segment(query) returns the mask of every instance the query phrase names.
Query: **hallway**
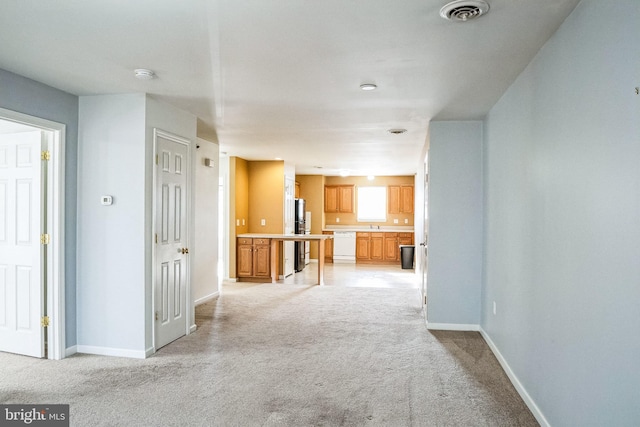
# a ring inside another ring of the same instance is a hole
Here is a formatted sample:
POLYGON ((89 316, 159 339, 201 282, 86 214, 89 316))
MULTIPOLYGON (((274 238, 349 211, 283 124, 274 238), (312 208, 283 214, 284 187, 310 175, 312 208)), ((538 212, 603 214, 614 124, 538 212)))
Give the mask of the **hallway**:
MULTIPOLYGON (((79 354, 57 362, 0 353, 1 376, 0 401, 4 403, 45 402, 71 404, 71 425, 120 425, 153 426, 188 425, 233 426, 533 426, 537 424, 478 332, 429 332, 424 325, 415 276, 410 270, 339 265, 327 267, 327 285, 322 287, 287 283, 266 284, 244 283, 225 283, 221 297, 196 308, 198 331, 167 346, 150 358, 141 360, 79 354)), ((314 274, 311 268, 295 280, 314 274)))

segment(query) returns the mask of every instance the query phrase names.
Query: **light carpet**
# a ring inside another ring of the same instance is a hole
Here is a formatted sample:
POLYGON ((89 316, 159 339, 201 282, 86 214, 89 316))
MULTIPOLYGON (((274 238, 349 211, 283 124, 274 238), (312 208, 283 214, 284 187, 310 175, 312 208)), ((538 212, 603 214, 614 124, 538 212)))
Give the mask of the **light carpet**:
POLYGON ((478 426, 537 426, 536 421, 511 384, 481 336, 472 332, 430 332, 425 328, 417 289, 399 289, 235 283, 224 286, 222 297, 196 308, 197 331, 159 350, 153 357, 143 360, 77 354, 61 361, 42 360, 0 353, 0 403, 69 403, 72 426, 478 426))

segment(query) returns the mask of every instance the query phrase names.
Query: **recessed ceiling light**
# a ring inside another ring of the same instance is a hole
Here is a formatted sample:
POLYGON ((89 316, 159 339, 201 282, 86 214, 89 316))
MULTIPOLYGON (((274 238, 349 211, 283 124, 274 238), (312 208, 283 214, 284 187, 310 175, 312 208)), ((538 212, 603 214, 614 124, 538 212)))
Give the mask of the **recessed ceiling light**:
POLYGON ((406 129, 396 128, 394 129, 389 129, 388 132, 392 134, 401 134, 407 132, 407 130, 406 129))
POLYGON ((341 170, 340 172, 340 176, 342 177, 346 177, 350 175, 349 171, 347 170, 341 170))
POLYGON ((275 160, 279 161, 283 159, 279 157, 275 157, 275 160))
POLYGON ((134 72, 135 77, 142 80, 149 80, 155 78, 156 76, 155 72, 151 70, 147 69, 135 69, 134 72))
POLYGON ((371 175, 369 175, 367 179, 370 181, 373 181, 375 178, 375 176, 371 175))
POLYGON ((375 90, 377 87, 378 86, 372 83, 366 83, 360 85, 361 90, 368 91, 375 90))

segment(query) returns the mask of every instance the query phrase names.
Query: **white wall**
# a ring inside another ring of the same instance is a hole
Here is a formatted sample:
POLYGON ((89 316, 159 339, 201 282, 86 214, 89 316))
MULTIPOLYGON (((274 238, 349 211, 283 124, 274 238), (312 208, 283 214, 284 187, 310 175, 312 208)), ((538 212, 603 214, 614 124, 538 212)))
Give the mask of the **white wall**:
POLYGON ((196 152, 195 215, 195 225, 197 232, 195 238, 195 249, 194 272, 192 279, 193 300, 196 305, 206 302, 219 294, 218 273, 218 213, 219 171, 220 167, 219 156, 219 145, 202 139, 198 139, 199 148, 196 152), (205 158, 211 159, 216 167, 211 168, 204 165, 205 158))
POLYGON ((117 353, 136 356, 145 350, 145 320, 144 316, 145 298, 145 167, 146 150, 145 143, 145 96, 140 94, 128 95, 84 96, 79 98, 79 119, 77 257, 77 330, 78 352, 117 353), (112 195, 113 205, 104 207, 99 200, 102 195, 112 195))
MULTIPOLYGON (((77 275, 78 329, 78 352, 144 357, 150 353, 153 344, 152 287, 153 175, 153 127, 158 128, 191 140, 195 152, 196 117, 143 94, 84 96, 79 100, 78 236, 77 275), (113 196, 112 206, 102 206, 99 198, 103 195, 113 196)), ((194 224, 193 203, 189 223, 194 224)), ((190 228, 190 242, 193 242, 194 227, 190 228)), ((191 324, 195 323, 192 309, 191 324)))
POLYGON ((640 24, 640 6, 637 0, 600 1, 583 0, 491 111, 485 123, 485 272, 483 290, 482 327, 539 410, 538 419, 554 426, 637 426, 640 419, 640 332, 640 146, 640 96, 635 95, 635 87, 640 86, 640 24), (491 312, 494 300, 497 307, 496 315, 491 312))
POLYGON ((482 273, 482 122, 434 122, 430 123, 428 212, 429 218, 427 287, 427 324, 430 329, 478 329, 480 321, 480 300, 482 273))

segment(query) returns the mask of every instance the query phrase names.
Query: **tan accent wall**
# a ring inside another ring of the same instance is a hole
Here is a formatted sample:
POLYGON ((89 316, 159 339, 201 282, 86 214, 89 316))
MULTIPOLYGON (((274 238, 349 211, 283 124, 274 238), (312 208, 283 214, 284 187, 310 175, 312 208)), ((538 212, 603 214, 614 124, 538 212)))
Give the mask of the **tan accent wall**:
POLYGON ((249 214, 249 179, 247 161, 237 157, 229 157, 229 175, 230 179, 229 186, 229 255, 229 277, 232 278, 236 277, 236 235, 248 232, 249 228, 248 218, 249 214))
MULTIPOLYGON (((357 201, 357 189, 354 193, 354 213, 326 213, 325 216, 324 226, 337 225, 343 226, 348 225, 352 225, 365 226, 370 224, 376 226, 414 226, 414 214, 391 214, 387 213, 387 221, 370 223, 366 222, 358 222, 356 213, 357 201), (398 219, 398 223, 393 223, 394 219, 398 219), (404 223, 405 219, 407 219, 408 223, 404 223), (339 223, 336 219, 339 218, 339 223)), ((409 185, 414 185, 415 181, 415 176, 387 176, 375 177, 373 181, 369 181, 367 177, 361 176, 348 177, 330 176, 325 176, 325 185, 344 185, 367 186, 409 185)), ((322 193, 324 198, 324 187, 322 193)), ((324 212, 324 203, 322 209, 324 212)))
POLYGON ((280 234, 284 232, 284 161, 249 161, 248 163, 249 186, 248 185, 249 225, 248 232, 253 233, 271 233, 280 234), (265 226, 261 225, 261 219, 265 219, 265 226))
MULTIPOLYGON (((311 234, 321 234, 324 224, 324 176, 314 175, 297 175, 296 180, 299 184, 299 197, 305 199, 306 203, 306 210, 311 212, 311 234)), ((317 259, 318 255, 317 245, 313 242, 310 246, 310 258, 317 259)))

